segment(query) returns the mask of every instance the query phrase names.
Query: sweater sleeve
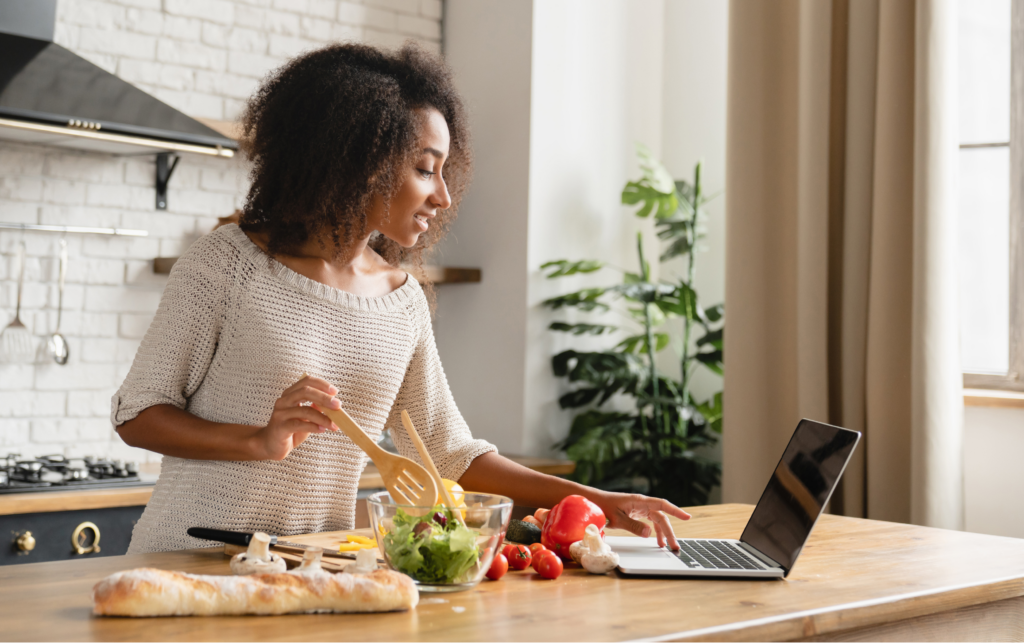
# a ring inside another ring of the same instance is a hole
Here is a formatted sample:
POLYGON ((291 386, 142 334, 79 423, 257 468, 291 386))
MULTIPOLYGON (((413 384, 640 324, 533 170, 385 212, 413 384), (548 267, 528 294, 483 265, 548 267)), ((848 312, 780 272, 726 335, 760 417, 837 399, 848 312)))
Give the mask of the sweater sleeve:
POLYGON ((226 308, 226 301, 232 276, 229 272, 228 245, 217 233, 211 233, 194 243, 175 264, 171 272, 155 316, 145 335, 127 376, 112 400, 111 421, 115 427, 135 418, 144 410, 154 405, 169 404, 185 410, 188 401, 203 381, 215 353, 226 308))
POLYGON ((441 476, 454 481, 458 481, 475 458, 487 452, 498 451, 494 445, 482 439, 474 439, 451 394, 437 351, 426 300, 422 293, 414 306, 414 317, 419 333, 417 344, 387 423, 393 442, 401 454, 417 462, 422 462, 401 421, 401 410, 407 410, 417 432, 423 441, 441 476))

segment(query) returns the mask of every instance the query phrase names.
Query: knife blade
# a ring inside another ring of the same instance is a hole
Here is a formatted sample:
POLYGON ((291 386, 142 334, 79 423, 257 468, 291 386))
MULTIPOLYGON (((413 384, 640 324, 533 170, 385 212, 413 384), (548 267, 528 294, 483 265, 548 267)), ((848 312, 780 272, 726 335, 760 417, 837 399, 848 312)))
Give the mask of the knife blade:
MULTIPOLYGON (((196 538, 243 546, 248 546, 253 534, 245 532, 194 527, 187 530, 188 535, 196 538)), ((317 546, 288 541, 284 541, 272 535, 270 545, 288 549, 306 550, 317 546)), ((351 559, 356 559, 356 552, 340 552, 329 549, 323 547, 323 557, 329 557, 351 559)), ((383 562, 379 556, 378 561, 383 562)))

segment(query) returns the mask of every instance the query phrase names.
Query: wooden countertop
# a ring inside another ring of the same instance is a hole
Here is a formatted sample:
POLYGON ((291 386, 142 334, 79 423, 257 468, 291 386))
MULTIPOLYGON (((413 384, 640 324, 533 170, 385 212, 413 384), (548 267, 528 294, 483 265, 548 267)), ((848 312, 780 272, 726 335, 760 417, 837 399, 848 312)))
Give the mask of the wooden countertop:
MULTIPOLYGON (((146 505, 152 494, 153 486, 142 486, 116 489, 55 491, 0 495, 0 515, 6 515, 135 506, 146 505)), ((565 475, 573 472, 575 465, 571 461, 523 456, 506 456, 522 465, 541 472, 553 475, 565 475)), ((358 487, 360 489, 384 488, 384 484, 375 466, 371 462, 362 473, 358 487)))
MULTIPOLYGON (((511 572, 498 582, 485 581, 472 591, 440 596, 422 595, 423 602, 411 612, 361 615, 303 615, 272 617, 99 618, 91 616, 90 587, 109 573, 144 565, 197 573, 228 574, 227 560, 220 548, 3 567, 4 580, 0 585, 0 619, 4 624, 2 638, 9 640, 628 640, 639 638, 665 640, 954 640, 1019 639, 1024 632, 1024 541, 1005 538, 827 515, 822 517, 787 581, 737 581, 643 579, 589 575, 578 569, 569 569, 556 581, 543 581, 531 572, 511 572)), ((738 537, 753 507, 746 505, 723 505, 693 508, 693 520, 676 524, 679 535, 698 537, 738 537)), ((336 533, 299 537, 316 542, 340 536, 336 533)))

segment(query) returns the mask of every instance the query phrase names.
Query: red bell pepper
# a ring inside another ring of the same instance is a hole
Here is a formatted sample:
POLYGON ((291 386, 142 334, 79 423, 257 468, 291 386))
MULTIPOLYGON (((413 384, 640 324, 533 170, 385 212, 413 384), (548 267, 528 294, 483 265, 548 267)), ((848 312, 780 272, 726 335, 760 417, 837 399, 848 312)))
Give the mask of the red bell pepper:
POLYGON ((541 543, 564 560, 571 560, 569 549, 573 543, 583 540, 587 525, 594 524, 603 532, 606 521, 603 511, 594 503, 581 495, 570 495, 565 498, 552 509, 544 522, 541 538, 541 543))

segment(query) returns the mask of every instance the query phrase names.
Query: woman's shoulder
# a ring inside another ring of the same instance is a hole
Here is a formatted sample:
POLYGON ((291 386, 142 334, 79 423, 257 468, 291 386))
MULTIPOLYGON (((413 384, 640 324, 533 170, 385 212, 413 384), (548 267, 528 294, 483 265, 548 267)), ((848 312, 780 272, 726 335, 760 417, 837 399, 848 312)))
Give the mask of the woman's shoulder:
POLYGON ((197 272, 223 276, 227 276, 233 272, 232 268, 249 253, 241 241, 247 240, 244 233, 233 223, 215 229, 194 241, 175 263, 172 272, 197 272))

